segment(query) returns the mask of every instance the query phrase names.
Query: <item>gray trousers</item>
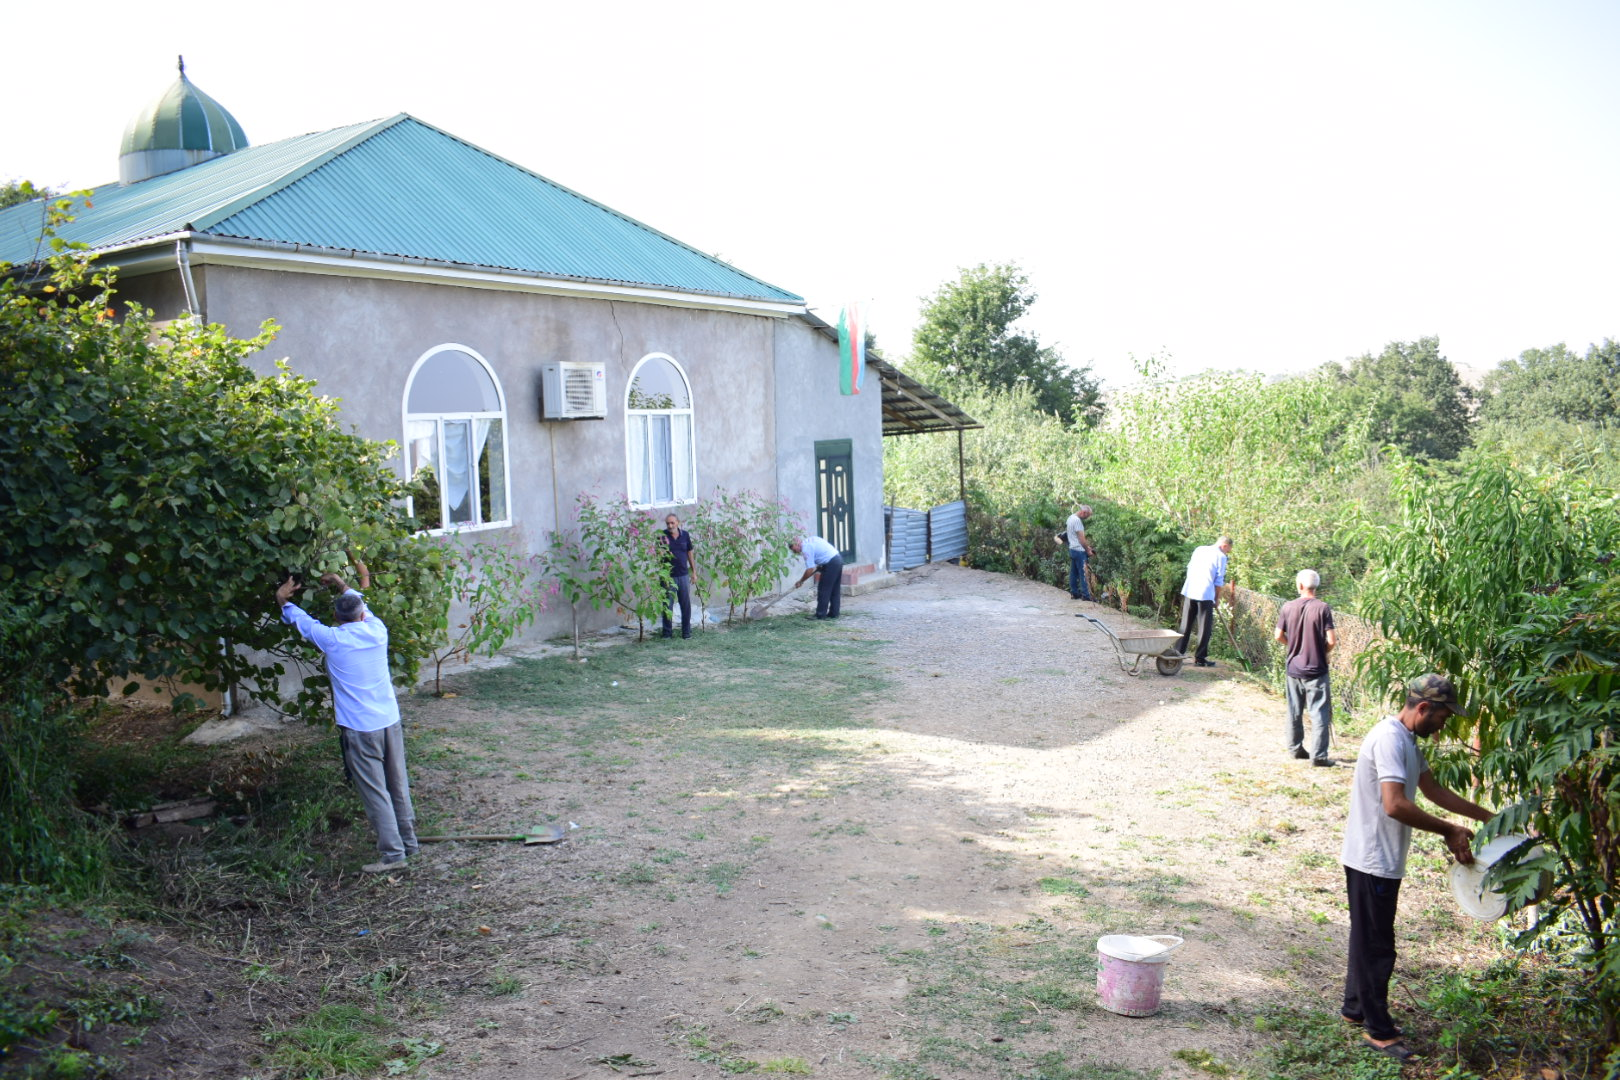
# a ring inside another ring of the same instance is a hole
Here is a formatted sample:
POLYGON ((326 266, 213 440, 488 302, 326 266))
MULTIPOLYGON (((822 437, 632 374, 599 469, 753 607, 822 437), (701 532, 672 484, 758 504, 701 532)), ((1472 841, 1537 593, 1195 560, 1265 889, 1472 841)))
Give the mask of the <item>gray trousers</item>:
POLYGON ((1304 679, 1285 675, 1287 711, 1286 745, 1290 751, 1304 747, 1313 760, 1328 757, 1331 731, 1332 704, 1329 673, 1318 677, 1304 679), (1309 742, 1306 741, 1306 717, 1309 717, 1309 742))
POLYGON ((416 853, 418 848, 414 827, 414 815, 405 760, 402 724, 395 723, 384 729, 362 732, 343 727, 339 728, 343 757, 350 778, 360 795, 377 840, 377 845, 382 862, 396 862, 416 853))

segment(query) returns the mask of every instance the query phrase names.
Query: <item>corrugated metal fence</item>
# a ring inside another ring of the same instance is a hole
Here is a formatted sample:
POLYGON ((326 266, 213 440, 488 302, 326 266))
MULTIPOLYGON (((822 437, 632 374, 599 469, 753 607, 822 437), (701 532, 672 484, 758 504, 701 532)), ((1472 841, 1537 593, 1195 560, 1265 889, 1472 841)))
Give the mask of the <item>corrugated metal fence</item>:
POLYGON ((897 507, 885 507, 886 530, 888 535, 888 566, 891 571, 910 569, 927 562, 959 559, 967 553, 967 527, 965 503, 959 500, 937 506, 927 512, 897 507))
POLYGON ((886 530, 888 539, 888 567, 891 572, 910 569, 928 562, 928 516, 926 512, 896 507, 885 507, 886 530))

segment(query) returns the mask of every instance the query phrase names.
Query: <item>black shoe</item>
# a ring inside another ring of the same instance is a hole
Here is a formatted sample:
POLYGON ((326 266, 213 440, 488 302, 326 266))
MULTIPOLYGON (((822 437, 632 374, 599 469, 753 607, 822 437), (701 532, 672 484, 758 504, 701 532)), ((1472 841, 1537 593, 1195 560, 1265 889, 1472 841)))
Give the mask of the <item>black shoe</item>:
POLYGON ((663 631, 659 636, 664 639, 668 639, 672 637, 672 631, 663 631))
POLYGON ((1318 767, 1337 767, 1339 763, 1337 760, 1330 757, 1321 757, 1310 760, 1312 765, 1318 767))
POLYGON ((1309 753, 1302 747, 1294 747, 1291 752, 1293 758, 1302 760, 1310 758, 1309 753))
POLYGON ((684 640, 690 639, 691 635, 690 631, 683 631, 680 637, 684 640))
POLYGON ((1204 660, 1195 660, 1194 665, 1198 667, 1211 668, 1217 666, 1214 661, 1204 660))

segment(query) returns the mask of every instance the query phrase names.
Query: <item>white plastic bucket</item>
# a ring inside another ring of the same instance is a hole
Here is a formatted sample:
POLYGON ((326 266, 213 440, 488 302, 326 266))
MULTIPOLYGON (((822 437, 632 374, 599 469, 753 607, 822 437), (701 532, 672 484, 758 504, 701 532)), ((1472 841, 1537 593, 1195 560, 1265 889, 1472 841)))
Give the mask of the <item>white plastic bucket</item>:
MULTIPOLYGON (((1530 838, 1521 834, 1507 834, 1496 838, 1486 844, 1476 853, 1474 863, 1467 865, 1457 863, 1452 866, 1450 876, 1454 896, 1466 914, 1481 921, 1493 921, 1501 918, 1508 912, 1508 900, 1504 893, 1485 887, 1484 881, 1491 868, 1517 846, 1530 838)), ((1550 894, 1552 883, 1551 875, 1544 873, 1540 888, 1531 902, 1541 902, 1550 894)), ((1538 847, 1531 850, 1532 856, 1542 850, 1538 847)))
POLYGON ((1107 1010, 1124 1016, 1143 1017, 1152 1015, 1160 1009, 1164 973, 1172 954, 1184 944, 1184 939, 1171 935, 1108 935, 1098 939, 1098 991, 1100 1003, 1107 1010))

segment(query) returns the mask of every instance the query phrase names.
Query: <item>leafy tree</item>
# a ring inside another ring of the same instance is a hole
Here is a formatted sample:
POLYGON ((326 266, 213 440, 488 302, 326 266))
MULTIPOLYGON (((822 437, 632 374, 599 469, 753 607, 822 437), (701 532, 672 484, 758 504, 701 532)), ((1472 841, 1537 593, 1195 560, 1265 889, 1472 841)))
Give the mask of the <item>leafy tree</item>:
POLYGON ((687 525, 699 547, 695 585, 698 595, 705 599, 717 590, 726 592, 729 623, 740 609, 746 614, 749 601, 781 583, 796 559, 786 544, 804 535, 803 521, 784 502, 773 500, 749 490, 733 492, 718 488, 712 497, 693 508, 687 525))
POLYGON ((569 602, 573 618, 575 659, 580 659, 579 639, 581 603, 595 610, 621 609, 638 619, 638 639, 644 634, 646 622, 659 616, 667 606, 670 574, 658 535, 662 531, 657 518, 645 511, 631 510, 625 497, 605 502, 585 491, 577 496, 574 527, 552 532, 549 547, 539 560, 545 572, 555 578, 557 592, 569 602))
POLYGON ((1330 364, 1326 369, 1336 375, 1346 403, 1369 418, 1373 439, 1396 446, 1407 453, 1431 459, 1454 459, 1470 442, 1470 412, 1474 398, 1473 392, 1462 384, 1453 365, 1440 354, 1438 337, 1427 337, 1411 343, 1391 342, 1379 355, 1367 354, 1344 365, 1330 364))
POLYGON ((50 199, 55 193, 48 189, 37 187, 28 180, 10 179, 0 184, 0 209, 39 199, 50 199))
POLYGON ((434 665, 434 692, 443 697, 442 675, 445 664, 457 661, 468 663, 474 655, 491 657, 546 607, 547 596, 533 575, 537 560, 525 553, 518 538, 510 536, 497 540, 469 545, 454 537, 445 559, 450 594, 459 611, 448 633, 430 655, 434 665))
POLYGON ((961 270, 959 280, 943 285, 924 305, 908 368, 921 381, 955 393, 966 386, 1004 390, 1024 386, 1032 390, 1037 408, 1070 422, 1095 425, 1101 413, 1099 385, 1087 367, 1069 367, 1055 348, 1041 345, 1036 336, 1016 331, 1012 327, 1038 299, 1025 273, 1014 264, 981 265, 961 270))
POLYGON ((1620 635, 1620 584, 1614 556, 1620 545, 1620 497, 1575 475, 1536 477, 1498 459, 1480 458, 1462 473, 1445 480, 1411 460, 1397 461, 1394 472, 1402 513, 1393 521, 1371 524, 1364 532, 1374 568, 1364 586, 1365 610, 1377 617, 1386 636, 1358 657, 1358 666, 1377 689, 1394 691, 1409 677, 1432 669, 1452 677, 1475 716, 1452 721, 1453 743, 1439 745, 1429 756, 1438 777, 1456 790, 1475 784, 1501 809, 1480 838, 1533 830, 1545 851, 1537 856, 1524 844, 1495 872, 1497 881, 1520 903, 1537 893, 1543 872, 1552 874, 1556 887, 1530 937, 1547 933, 1571 910, 1586 944, 1580 954, 1605 1017, 1607 1040, 1614 1044, 1620 999, 1620 943, 1616 918, 1620 889, 1620 635))
POLYGON ((1609 424, 1620 420, 1620 343, 1607 338, 1602 345, 1591 345, 1584 356, 1572 352, 1562 343, 1543 349, 1526 349, 1517 360, 1507 360, 1486 376, 1480 413, 1483 419, 1525 428, 1551 421, 1609 424))
POLYGON ((1319 375, 1271 381, 1246 373, 1214 373, 1174 382, 1146 382, 1116 396, 1111 420, 1095 432, 1081 453, 1091 490, 1158 522, 1165 531, 1206 544, 1223 533, 1237 542, 1232 567, 1235 579, 1249 588, 1285 594, 1299 568, 1315 567, 1340 590, 1360 568, 1358 557, 1335 533, 1357 512, 1346 492, 1367 474, 1373 459, 1365 417, 1343 398, 1333 380, 1319 375))
POLYGON ((371 566, 374 587, 367 600, 389 626, 394 676, 407 685, 445 626, 446 593, 436 545, 413 538, 413 525, 398 509, 407 489, 387 463, 394 448, 350 434, 340 423, 337 405, 283 365, 269 378, 256 375, 245 361, 272 341, 273 323, 250 339, 232 339, 224 329, 181 318, 161 328, 139 307, 115 312, 111 274, 93 271, 58 238, 51 238, 50 280, 33 292, 11 277, 0 285, 0 492, 0 600, 29 605, 39 629, 55 643, 46 680, 92 696, 129 680, 192 682, 214 690, 233 687, 306 718, 329 715, 329 684, 316 655, 281 625, 271 603, 272 588, 290 571, 311 580, 324 571, 346 571, 352 551, 371 566), (292 702, 280 702, 280 678, 290 665, 304 667, 303 688, 292 702))

